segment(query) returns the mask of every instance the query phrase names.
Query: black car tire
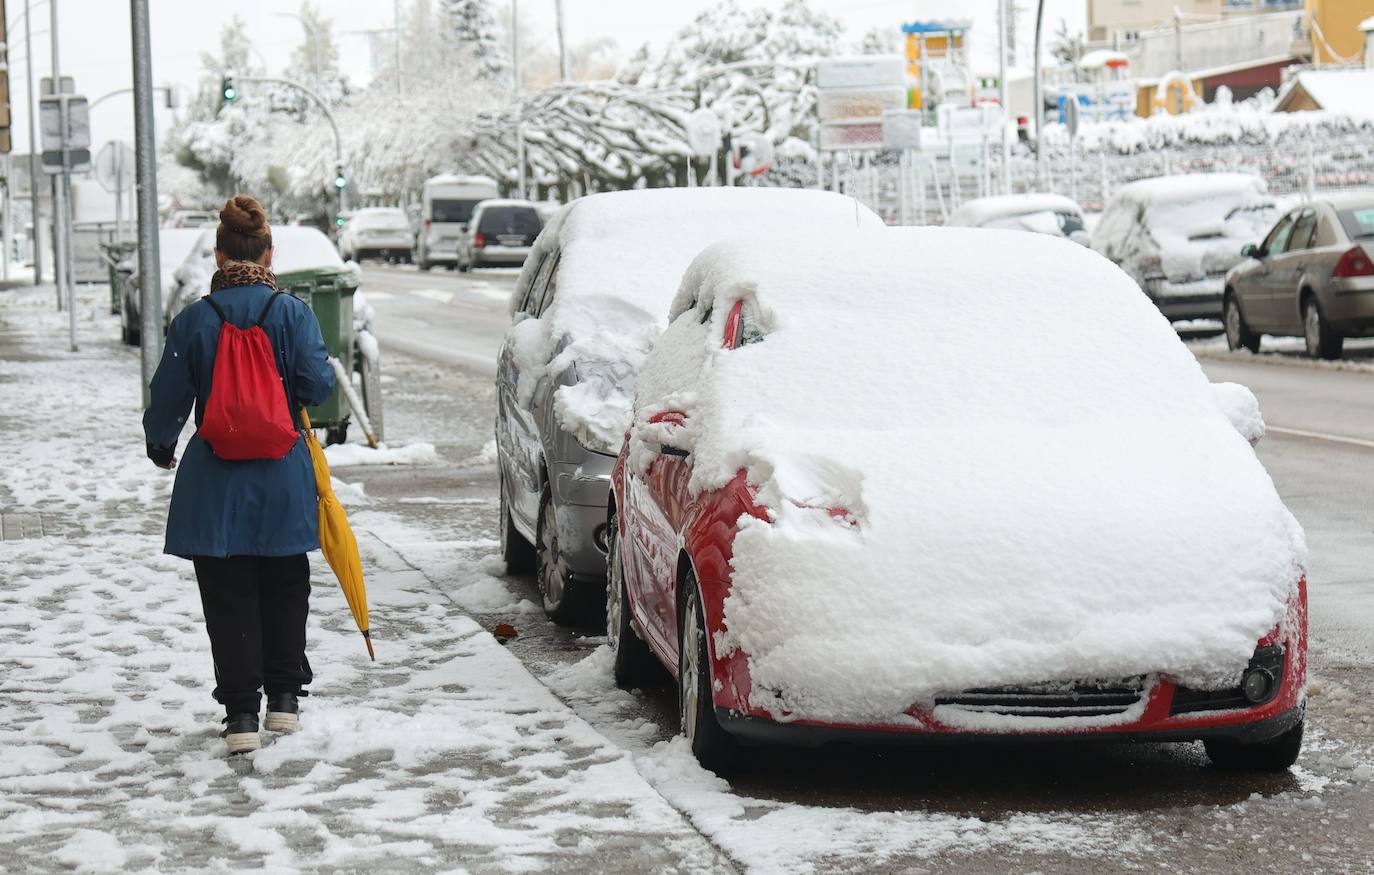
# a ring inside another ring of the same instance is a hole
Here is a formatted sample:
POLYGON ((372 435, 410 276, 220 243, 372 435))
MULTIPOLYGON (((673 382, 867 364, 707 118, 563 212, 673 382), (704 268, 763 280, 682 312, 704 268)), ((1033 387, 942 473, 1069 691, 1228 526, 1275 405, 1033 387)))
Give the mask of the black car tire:
POLYGON ((517 529, 511 516, 504 476, 501 476, 499 490, 500 538, 501 556, 507 567, 507 572, 511 574, 528 572, 535 567, 535 548, 517 529))
POLYGON ((471 266, 470 264, 464 261, 460 260, 457 264, 457 270, 462 273, 466 273, 470 270, 471 266))
POLYGON ((607 639, 613 654, 613 674, 616 685, 623 690, 641 687, 662 675, 662 669, 652 651, 633 628, 623 562, 619 548, 619 516, 612 514, 607 535, 608 577, 606 611, 607 639))
POLYGON ((579 625, 589 620, 593 612, 587 584, 573 578, 564 561, 559 543, 556 522, 556 512, 550 489, 546 486, 541 497, 536 531, 535 556, 535 573, 546 614, 558 625, 579 625))
POLYGON ((715 714, 706 627, 695 573, 689 570, 682 584, 686 598, 679 624, 679 647, 680 661, 678 679, 679 728, 688 741, 693 753, 702 766, 718 774, 729 772, 737 763, 738 743, 720 724, 715 714), (689 704, 689 695, 695 687, 695 705, 689 704))
POLYGON ((1313 297, 1304 302, 1303 307, 1304 338, 1307 353, 1310 357, 1330 360, 1340 358, 1342 353, 1344 337, 1332 328, 1317 300, 1313 297))
POLYGON ((1248 350, 1252 353, 1258 353, 1260 349, 1261 337, 1251 329, 1245 319, 1238 298, 1233 294, 1228 294, 1225 301, 1223 318, 1228 349, 1234 351, 1243 348, 1248 350))
POLYGON ((1213 765, 1223 770, 1267 771, 1278 772, 1286 770, 1296 762, 1300 753, 1304 731, 1304 721, 1299 721, 1297 725, 1275 738, 1265 742, 1246 744, 1230 739, 1209 739, 1204 741, 1205 750, 1213 765))

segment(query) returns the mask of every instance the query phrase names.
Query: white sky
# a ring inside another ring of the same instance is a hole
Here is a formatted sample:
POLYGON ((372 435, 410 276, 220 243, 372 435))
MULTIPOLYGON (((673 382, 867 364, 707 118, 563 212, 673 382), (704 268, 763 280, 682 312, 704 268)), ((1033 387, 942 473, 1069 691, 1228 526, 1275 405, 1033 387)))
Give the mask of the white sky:
MULTIPOLYGON (((217 48, 221 26, 236 12, 246 20, 259 59, 273 73, 280 72, 304 37, 300 23, 279 13, 297 11, 296 0, 150 0, 155 83, 194 88, 200 74, 200 52, 217 48)), ((51 73, 49 33, 50 2, 58 3, 61 72, 75 77, 77 90, 93 101, 105 93, 131 85, 130 27, 129 4, 120 0, 29 0, 33 5, 34 81, 51 73)), ((624 57, 644 42, 661 43, 711 4, 713 0, 563 0, 570 43, 608 35, 616 40, 624 57)), ((812 0, 814 7, 834 15, 846 24, 848 37, 856 40, 872 26, 890 26, 896 31, 905 20, 958 17, 973 19, 972 45, 976 56, 995 68, 996 39, 995 20, 996 0, 812 0)), ((354 81, 361 83, 369 78, 368 38, 358 31, 392 26, 392 4, 383 0, 319 0, 326 14, 332 19, 344 69, 354 81)), ((10 24, 10 74, 15 152, 27 152, 27 116, 25 94, 24 0, 5 0, 10 24)), ((111 98, 92 112, 93 140, 96 146, 110 139, 133 140, 132 99, 128 95, 111 98)), ((554 0, 519 0, 521 15, 535 35, 530 48, 552 50, 556 45, 553 23, 554 0)), ((1084 28, 1087 0, 1046 0, 1045 26, 1046 42, 1062 16, 1074 32, 1084 28)), ((1028 48, 1033 30, 1034 0, 1017 0, 1025 10, 1020 17, 1021 39, 1028 48)), ((158 131, 164 131, 173 116, 158 103, 158 131)), ((742 0, 742 5, 779 5, 779 0, 742 0)))

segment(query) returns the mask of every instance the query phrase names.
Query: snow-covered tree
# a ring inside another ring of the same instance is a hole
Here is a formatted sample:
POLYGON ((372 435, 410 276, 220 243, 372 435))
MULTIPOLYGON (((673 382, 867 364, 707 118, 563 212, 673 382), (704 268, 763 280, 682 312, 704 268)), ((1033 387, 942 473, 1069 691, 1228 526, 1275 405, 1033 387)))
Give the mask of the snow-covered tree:
POLYGON ((479 77, 491 80, 504 80, 510 77, 510 61, 503 29, 498 26, 489 0, 441 0, 441 11, 446 23, 446 33, 457 42, 459 49, 469 52, 476 61, 479 77))

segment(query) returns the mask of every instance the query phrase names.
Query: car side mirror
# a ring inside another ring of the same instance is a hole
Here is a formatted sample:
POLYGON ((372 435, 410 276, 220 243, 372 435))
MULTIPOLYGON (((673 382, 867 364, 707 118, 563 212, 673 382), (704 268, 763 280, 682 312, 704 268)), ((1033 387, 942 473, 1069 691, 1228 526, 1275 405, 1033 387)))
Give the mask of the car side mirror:
POLYGON ((1244 257, 1258 259, 1263 258, 1264 254, 1264 250, 1259 246, 1255 244, 1247 244, 1241 248, 1240 254, 1244 257))
POLYGON ((1249 388, 1241 384, 1229 382, 1211 383, 1214 397, 1218 406, 1239 434, 1247 440, 1252 446, 1256 445, 1265 434, 1266 428, 1257 398, 1249 388))
MULTIPOLYGON (((684 428, 687 423, 687 417, 684 412, 673 410, 665 410, 652 415, 649 420, 649 424, 659 426, 659 433, 666 436, 670 428, 674 430, 684 428)), ((688 450, 661 441, 659 453, 663 455, 684 458, 690 455, 688 450)))

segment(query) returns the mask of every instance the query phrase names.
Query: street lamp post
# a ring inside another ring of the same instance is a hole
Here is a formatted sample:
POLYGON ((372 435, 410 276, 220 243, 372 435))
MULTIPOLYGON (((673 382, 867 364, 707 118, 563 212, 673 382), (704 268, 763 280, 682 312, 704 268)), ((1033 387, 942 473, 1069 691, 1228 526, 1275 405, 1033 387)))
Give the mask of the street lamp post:
POLYGON ((512 70, 513 90, 517 107, 516 122, 517 173, 518 197, 526 198, 525 144, 520 106, 521 85, 520 76, 518 22, 518 0, 511 0, 511 18, 512 70))
POLYGON ((136 198, 138 223, 137 240, 139 259, 142 268, 139 273, 142 397, 145 410, 150 404, 150 383, 162 354, 164 321, 159 271, 155 267, 159 262, 155 128, 151 64, 151 46, 148 0, 131 0, 132 60, 134 86, 136 186, 136 198))
POLYGON ((26 49, 25 56, 26 72, 26 111, 28 115, 28 124, 30 192, 32 212, 32 232, 30 242, 35 284, 42 285, 42 251, 40 243, 41 224, 37 156, 35 133, 37 116, 34 110, 33 97, 33 79, 30 2, 25 0, 25 31, 26 49))
POLYGON ((274 15, 281 17, 291 17, 299 21, 311 36, 313 50, 314 68, 314 83, 317 90, 321 88, 321 61, 318 28, 300 14, 288 12, 278 12, 274 15))
MULTIPOLYGON (((343 175, 344 164, 341 135, 334 115, 325 101, 317 92, 299 83, 285 79, 269 77, 236 77, 238 81, 281 85, 298 90, 315 102, 329 123, 334 137, 336 149, 336 179, 347 179, 343 175)), ((339 208, 341 213, 348 208, 347 184, 338 187, 340 204, 339 208)))

